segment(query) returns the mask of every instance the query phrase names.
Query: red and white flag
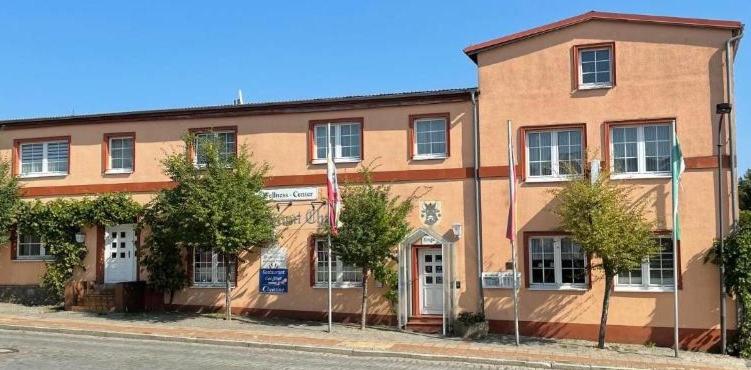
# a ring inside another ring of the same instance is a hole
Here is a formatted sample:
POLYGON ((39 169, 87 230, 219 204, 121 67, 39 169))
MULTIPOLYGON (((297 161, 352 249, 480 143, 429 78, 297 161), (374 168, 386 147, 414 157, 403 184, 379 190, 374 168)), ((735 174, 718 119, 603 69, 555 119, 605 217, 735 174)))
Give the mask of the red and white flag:
POLYGON ((515 207, 516 199, 515 195, 516 177, 516 173, 511 126, 510 120, 508 123, 508 147, 509 169, 509 206, 508 215, 507 232, 506 237, 513 242, 516 236, 515 213, 515 207))
MULTIPOLYGON (((337 178, 336 167, 334 161, 333 148, 329 139, 327 154, 327 181, 328 215, 330 228, 333 235, 338 235, 339 220, 339 216, 341 208, 341 196, 337 178)), ((330 133, 330 124, 327 128, 327 132, 330 133)), ((330 134, 326 136, 329 138, 330 134)))

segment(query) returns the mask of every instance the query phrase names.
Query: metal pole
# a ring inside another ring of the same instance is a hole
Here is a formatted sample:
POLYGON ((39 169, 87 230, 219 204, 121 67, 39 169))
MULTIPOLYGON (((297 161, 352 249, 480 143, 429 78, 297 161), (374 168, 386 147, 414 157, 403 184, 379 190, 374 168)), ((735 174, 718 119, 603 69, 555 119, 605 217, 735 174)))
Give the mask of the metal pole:
MULTIPOLYGON (((332 333, 332 320, 333 322, 332 313, 332 261, 331 238, 331 228, 332 224, 331 215, 331 205, 332 199, 328 199, 327 204, 327 210, 329 217, 330 230, 329 231, 327 240, 328 276, 328 314, 328 332, 332 333)), ((327 123, 327 136, 328 140, 327 149, 328 151, 327 158, 333 158, 333 153, 330 152, 333 150, 331 143, 331 124, 327 123)))
POLYGON ((329 232, 328 239, 328 252, 327 250, 328 256, 328 332, 331 333, 332 331, 332 261, 331 240, 331 236, 329 232))
MULTIPOLYGON (((514 318, 515 343, 518 347, 520 344, 519 322, 518 299, 517 265, 516 260, 516 249, 515 236, 511 240, 512 268, 514 318)), ((510 201, 515 202, 515 195, 516 175, 515 168, 511 167, 516 165, 513 154, 512 147, 512 121, 508 119, 507 124, 509 148, 509 166, 514 176, 509 178, 509 185, 510 201)), ((514 212, 509 216, 514 218, 513 224, 516 225, 516 212, 514 212)), ((515 205, 510 205, 510 208, 515 210, 515 205)))
POLYGON ((724 124, 723 122, 724 114, 721 114, 719 121, 717 150, 718 172, 717 178, 718 182, 717 201, 718 199, 718 215, 719 237, 720 258, 719 262, 720 282, 720 315, 721 337, 721 350, 722 354, 726 354, 727 345, 726 306, 725 268, 723 259, 724 253, 724 211, 723 202, 724 198, 723 193, 724 188, 723 175, 724 170, 722 158, 724 142, 722 134, 724 124))
MULTIPOLYGON (((679 330, 678 289, 678 270, 681 267, 678 265, 677 252, 678 211, 677 207, 678 193, 678 187, 676 184, 678 180, 674 166, 676 165, 674 157, 671 160, 672 189, 673 226, 672 235, 673 265, 673 277, 674 319, 674 353, 675 357, 679 357, 679 330)), ((673 149, 677 144, 677 133, 674 119, 672 123, 673 149)))

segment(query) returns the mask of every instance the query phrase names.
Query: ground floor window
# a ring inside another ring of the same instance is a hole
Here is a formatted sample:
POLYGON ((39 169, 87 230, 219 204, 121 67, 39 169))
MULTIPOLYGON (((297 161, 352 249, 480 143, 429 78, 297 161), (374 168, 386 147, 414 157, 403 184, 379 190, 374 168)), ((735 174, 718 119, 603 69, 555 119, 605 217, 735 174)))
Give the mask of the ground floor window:
POLYGON ((550 289, 587 288, 588 282, 587 257, 582 248, 566 236, 546 236, 529 238, 529 276, 531 288, 550 289))
POLYGON ((32 234, 19 234, 17 244, 17 258, 31 260, 39 259, 39 260, 48 258, 44 244, 41 238, 32 234))
MULTIPOLYGON (((212 287, 225 287, 225 268, 224 255, 210 250, 199 248, 194 248, 193 255, 193 282, 195 286, 212 287)), ((230 280, 233 285, 236 283, 236 258, 230 257, 229 265, 230 273, 230 280)))
POLYGON ((616 287, 620 290, 662 290, 674 288, 674 271, 672 238, 669 236, 661 236, 657 238, 660 248, 660 252, 650 257, 642 263, 640 267, 618 276, 616 287))
MULTIPOLYGON (((339 288, 358 287, 362 287, 362 270, 354 265, 346 264, 335 254, 332 253, 332 285, 339 288)), ((315 286, 327 286, 328 282, 328 251, 326 239, 316 239, 315 244, 315 255, 316 259, 315 268, 315 286)))

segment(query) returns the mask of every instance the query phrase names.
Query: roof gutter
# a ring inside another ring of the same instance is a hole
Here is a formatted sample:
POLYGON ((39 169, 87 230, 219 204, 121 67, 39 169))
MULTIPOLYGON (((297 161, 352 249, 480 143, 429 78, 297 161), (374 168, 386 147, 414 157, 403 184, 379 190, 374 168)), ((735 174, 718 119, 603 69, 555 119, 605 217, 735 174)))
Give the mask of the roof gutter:
POLYGON ((735 228, 739 218, 739 205, 737 163, 736 132, 736 112, 734 90, 734 61, 739 45, 740 41, 743 36, 743 27, 741 27, 737 35, 733 36, 726 41, 725 49, 726 67, 726 96, 732 108, 728 118, 729 128, 728 130, 731 162, 730 170, 731 174, 731 194, 732 216, 732 227, 735 228))

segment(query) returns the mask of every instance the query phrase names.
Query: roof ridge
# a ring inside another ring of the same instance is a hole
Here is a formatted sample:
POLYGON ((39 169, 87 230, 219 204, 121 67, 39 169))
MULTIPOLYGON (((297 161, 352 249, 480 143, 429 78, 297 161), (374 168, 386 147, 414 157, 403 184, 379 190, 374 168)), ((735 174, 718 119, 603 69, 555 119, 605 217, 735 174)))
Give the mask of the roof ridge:
POLYGON ((743 24, 738 21, 708 19, 649 15, 629 13, 620 13, 591 10, 587 12, 540 26, 468 46, 463 51, 476 62, 476 54, 487 49, 498 47, 518 41, 561 29, 592 20, 602 20, 632 22, 650 23, 697 27, 728 29, 733 30, 742 28, 743 24))

